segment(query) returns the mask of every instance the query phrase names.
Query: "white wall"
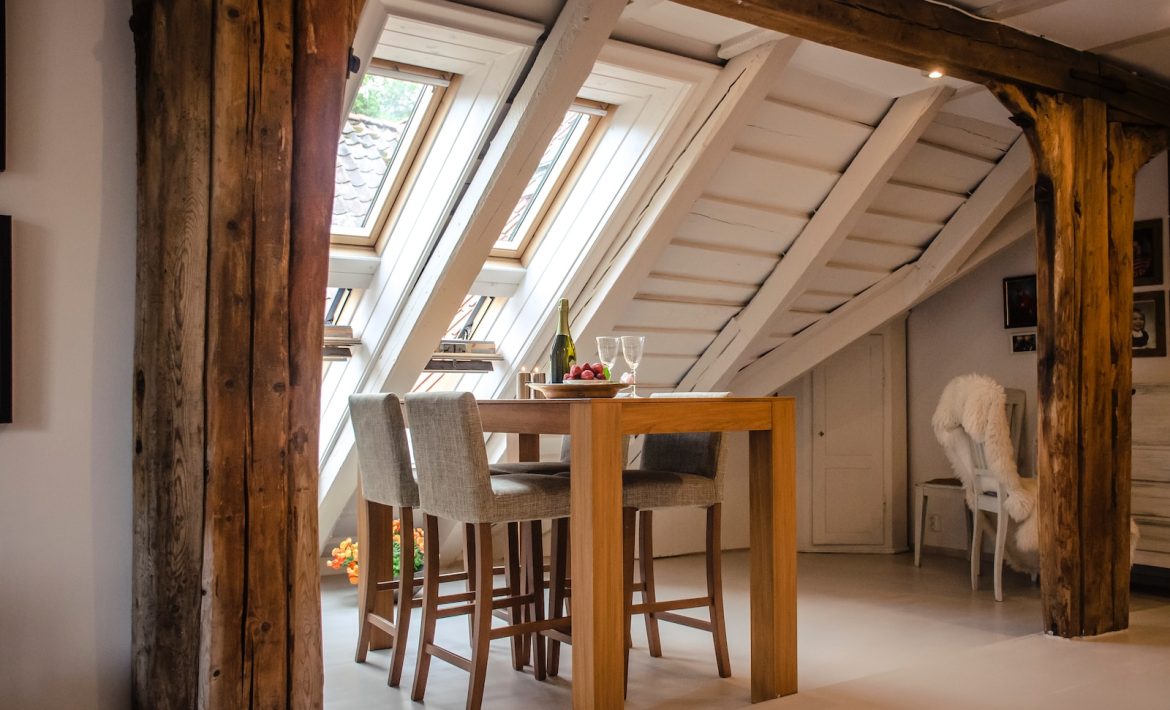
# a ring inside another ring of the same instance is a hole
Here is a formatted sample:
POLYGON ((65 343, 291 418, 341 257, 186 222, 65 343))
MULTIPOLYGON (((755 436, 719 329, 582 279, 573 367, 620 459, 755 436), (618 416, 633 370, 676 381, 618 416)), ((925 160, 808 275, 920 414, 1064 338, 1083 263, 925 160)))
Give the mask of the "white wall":
POLYGON ((135 142, 134 75, 128 1, 73 2, 66 0, 7 0, 8 167, 0 176, 0 213, 14 215, 15 368, 15 424, 0 426, 0 556, 5 562, 0 591, 0 705, 12 708, 123 708, 129 706, 131 588, 131 393, 135 227, 135 142))
MULTIPOLYGON (((930 428, 930 420, 942 389, 952 377, 973 371, 989 375, 1007 387, 1026 391, 1026 415, 1021 456, 1021 471, 1033 471, 1036 431, 1036 357, 1034 353, 1012 354, 1008 333, 1027 332, 1034 329, 1007 330, 1003 329, 1002 278, 1035 273, 1035 249, 1033 240, 1026 237, 942 292, 913 309, 908 321, 909 460, 911 483, 951 475, 950 467, 930 428)), ((1149 163, 1138 176, 1136 219, 1167 218, 1167 165, 1165 153, 1149 163)), ((965 550, 965 529, 961 499, 957 496, 950 500, 931 500, 927 513, 940 515, 941 532, 925 531, 924 545, 965 550)), ((1170 382, 1170 358, 1139 358, 1134 360, 1134 382, 1170 382)))

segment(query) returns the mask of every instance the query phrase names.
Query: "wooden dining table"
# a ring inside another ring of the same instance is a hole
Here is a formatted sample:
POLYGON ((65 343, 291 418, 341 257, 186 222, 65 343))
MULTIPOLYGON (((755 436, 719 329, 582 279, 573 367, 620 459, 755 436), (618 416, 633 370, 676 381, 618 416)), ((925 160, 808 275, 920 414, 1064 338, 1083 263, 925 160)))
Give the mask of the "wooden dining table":
POLYGON ((571 438, 572 675, 574 708, 617 708, 623 705, 625 622, 622 559, 622 441, 626 434, 726 431, 749 431, 749 454, 751 702, 759 702, 797 692, 796 608, 795 404, 792 398, 718 398, 527 399, 479 401, 484 431, 519 434, 520 461, 538 461, 540 434, 568 434, 571 438))

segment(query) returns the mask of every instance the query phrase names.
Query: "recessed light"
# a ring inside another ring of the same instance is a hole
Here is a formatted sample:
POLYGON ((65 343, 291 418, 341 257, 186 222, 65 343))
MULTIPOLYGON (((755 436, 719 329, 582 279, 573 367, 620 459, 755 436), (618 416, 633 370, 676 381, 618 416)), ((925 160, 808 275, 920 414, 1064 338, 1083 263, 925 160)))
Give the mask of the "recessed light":
POLYGON ((925 72, 926 76, 931 79, 939 79, 943 77, 945 73, 940 69, 936 68, 925 72))

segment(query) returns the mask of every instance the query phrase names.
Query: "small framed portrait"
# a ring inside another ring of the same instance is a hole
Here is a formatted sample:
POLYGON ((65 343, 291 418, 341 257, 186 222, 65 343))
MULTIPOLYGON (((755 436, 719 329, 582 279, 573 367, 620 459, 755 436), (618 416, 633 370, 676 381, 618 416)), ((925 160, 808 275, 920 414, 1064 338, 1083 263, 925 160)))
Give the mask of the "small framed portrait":
POLYGON ((1004 327, 1008 329, 1019 328, 1034 328, 1037 324, 1037 298, 1036 275, 1010 277, 1003 279, 1004 319, 1004 327))
POLYGON ((1133 249, 1133 258, 1134 286, 1154 286, 1163 284, 1163 227, 1161 219, 1138 221, 1134 226, 1133 249))
POLYGON ((1035 352, 1037 348, 1036 332, 1029 332, 1031 333, 1014 334, 1010 336, 1011 340, 1012 353, 1022 353, 1035 352))
POLYGON ((1134 357, 1164 357, 1167 353, 1166 335, 1165 292, 1160 291, 1134 293, 1134 297, 1131 327, 1132 353, 1134 357))

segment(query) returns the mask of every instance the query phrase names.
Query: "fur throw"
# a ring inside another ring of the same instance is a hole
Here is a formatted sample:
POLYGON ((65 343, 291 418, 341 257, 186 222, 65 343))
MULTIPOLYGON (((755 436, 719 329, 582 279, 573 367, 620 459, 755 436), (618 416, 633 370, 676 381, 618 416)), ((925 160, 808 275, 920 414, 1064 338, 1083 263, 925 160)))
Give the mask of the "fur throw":
POLYGON ((944 450, 958 478, 963 482, 968 506, 972 511, 977 509, 975 496, 980 494, 973 449, 974 445, 982 445, 987 471, 995 477, 1007 493, 1003 506, 1015 528, 1011 538, 1020 554, 1008 556, 1018 559, 1024 556, 1034 556, 1038 548, 1038 532, 1033 514, 1036 503, 1035 479, 1023 479, 1019 476, 1006 408, 1006 392, 1000 384, 985 375, 970 374, 957 377, 945 386, 932 420, 935 436, 944 450))
MULTIPOLYGON (((933 430, 957 476, 963 482, 968 508, 976 512, 977 488, 980 484, 976 471, 973 445, 982 444, 987 471, 995 477, 1007 493, 1003 506, 1009 517, 1008 543, 1005 555, 1010 565, 1022 571, 1038 570, 1038 528, 1035 514, 1037 486, 1035 478, 1023 478, 1019 475, 1006 410, 1006 392, 1002 386, 989 377, 977 373, 955 377, 945 387, 932 420, 933 430)), ((1137 525, 1131 517, 1130 526, 1131 562, 1140 536, 1137 525)), ((977 514, 975 524, 989 525, 989 521, 977 514)))

